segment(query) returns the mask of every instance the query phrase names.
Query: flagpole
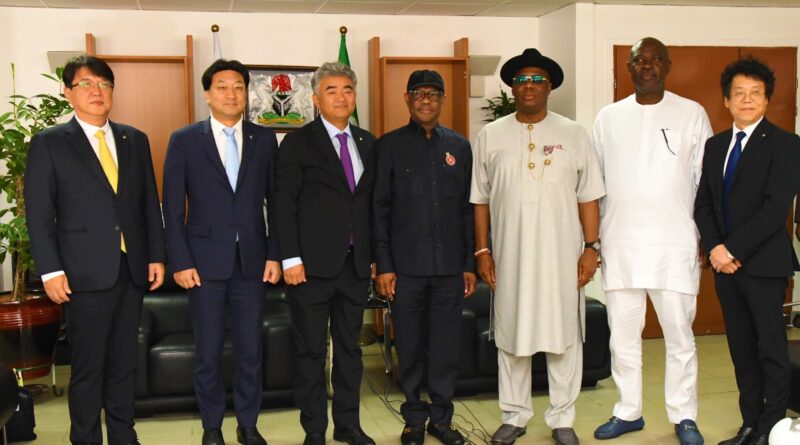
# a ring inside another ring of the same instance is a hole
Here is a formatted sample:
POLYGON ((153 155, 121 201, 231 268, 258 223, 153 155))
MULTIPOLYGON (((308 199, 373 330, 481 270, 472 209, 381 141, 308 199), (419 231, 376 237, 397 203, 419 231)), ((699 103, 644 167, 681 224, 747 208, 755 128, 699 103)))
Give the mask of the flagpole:
POLYGON ((222 58, 222 53, 219 32, 220 27, 216 24, 212 24, 211 29, 213 37, 213 56, 214 60, 218 60, 218 59, 222 58))
MULTIPOLYGON (((346 45, 346 34, 348 30, 346 26, 341 26, 339 30, 341 38, 340 39, 340 45, 339 49, 338 62, 347 66, 350 67, 350 62, 348 53, 346 45)), ((358 115, 357 110, 354 109, 353 113, 350 120, 356 125, 359 125, 358 115)))

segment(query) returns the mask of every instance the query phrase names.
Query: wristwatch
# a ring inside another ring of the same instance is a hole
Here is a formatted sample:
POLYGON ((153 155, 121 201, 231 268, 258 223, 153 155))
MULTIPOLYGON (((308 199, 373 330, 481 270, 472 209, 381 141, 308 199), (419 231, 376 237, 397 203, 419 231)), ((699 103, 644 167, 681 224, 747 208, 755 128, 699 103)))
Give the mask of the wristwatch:
POLYGON ((599 253, 600 251, 601 244, 599 238, 598 240, 590 242, 585 242, 584 244, 584 248, 590 248, 594 250, 599 253))

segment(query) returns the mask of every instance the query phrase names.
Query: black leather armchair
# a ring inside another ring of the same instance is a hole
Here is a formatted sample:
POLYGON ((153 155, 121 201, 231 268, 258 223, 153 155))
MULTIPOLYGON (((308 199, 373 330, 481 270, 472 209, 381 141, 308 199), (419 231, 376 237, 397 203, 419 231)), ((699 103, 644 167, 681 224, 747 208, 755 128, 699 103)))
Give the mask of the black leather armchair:
POLYGON ((0 440, 3 440, 5 433, 4 429, 6 425, 12 417, 18 404, 19 399, 17 383, 15 375, 11 368, 0 362, 0 431, 0 440))
MULTIPOLYGON (((136 386, 136 417, 147 416, 160 412, 189 411, 197 409, 193 385, 194 343, 187 293, 175 284, 168 273, 168 279, 162 288, 145 296, 139 329, 139 362, 136 386)), ((265 300, 260 336, 263 335, 263 407, 291 406, 293 402, 294 349, 291 334, 291 325, 288 305, 283 287, 269 286, 264 296, 265 300)), ((233 378, 234 357, 231 339, 226 336, 222 358, 225 383, 228 393, 228 405, 232 406, 231 390, 233 378)))
MULTIPOLYGON (((468 299, 462 314, 462 329, 459 364, 459 372, 455 390, 458 395, 468 395, 484 392, 497 392, 497 349, 493 341, 489 341, 489 324, 491 297, 489 286, 479 281, 475 294, 468 299)), ((611 376, 610 366, 611 362, 609 346, 610 333, 604 304, 592 298, 586 297, 586 341, 584 345, 584 357, 582 387, 594 387, 598 381, 611 376)), ((539 353, 533 356, 533 384, 535 389, 547 388, 546 354, 539 353)))

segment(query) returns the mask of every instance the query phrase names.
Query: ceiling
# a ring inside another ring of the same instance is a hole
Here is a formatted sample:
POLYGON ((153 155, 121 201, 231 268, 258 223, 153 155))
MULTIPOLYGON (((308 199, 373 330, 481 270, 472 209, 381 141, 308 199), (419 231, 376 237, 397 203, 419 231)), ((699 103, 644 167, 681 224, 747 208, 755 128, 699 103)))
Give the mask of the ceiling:
POLYGON ((257 12, 290 13, 402 15, 491 16, 538 17, 574 3, 613 4, 618 5, 666 5, 768 7, 800 7, 800 0, 762 0, 758 1, 728 0, 379 0, 375 1, 359 0, 0 0, 0 6, 16 6, 20 7, 132 10, 202 11, 223 12, 257 12))

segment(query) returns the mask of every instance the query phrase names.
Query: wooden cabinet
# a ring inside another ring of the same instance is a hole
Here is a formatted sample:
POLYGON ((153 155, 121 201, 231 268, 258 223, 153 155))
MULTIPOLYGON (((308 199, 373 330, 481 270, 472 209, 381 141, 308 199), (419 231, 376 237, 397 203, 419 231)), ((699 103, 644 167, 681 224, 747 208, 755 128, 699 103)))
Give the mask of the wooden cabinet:
POLYGON ((380 37, 373 37, 369 42, 369 98, 370 104, 369 129, 376 137, 407 124, 409 120, 409 113, 404 98, 408 77, 414 70, 425 69, 435 70, 440 73, 445 83, 445 98, 440 119, 441 124, 454 130, 469 139, 469 81, 468 38, 458 39, 454 44, 454 57, 393 57, 380 55, 380 37))

